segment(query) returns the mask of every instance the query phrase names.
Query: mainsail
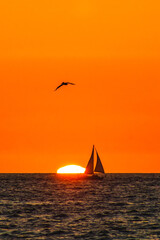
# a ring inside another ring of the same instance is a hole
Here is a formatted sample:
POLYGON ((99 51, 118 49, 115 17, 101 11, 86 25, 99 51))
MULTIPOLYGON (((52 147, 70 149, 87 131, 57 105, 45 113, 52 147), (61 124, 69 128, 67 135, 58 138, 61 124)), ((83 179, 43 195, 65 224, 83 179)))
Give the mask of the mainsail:
POLYGON ((94 172, 101 173, 105 173, 104 170, 104 169, 99 156, 97 150, 96 152, 97 156, 97 160, 95 170, 94 169, 94 148, 95 150, 94 145, 93 146, 92 153, 86 168, 85 173, 86 174, 94 174, 94 172))
POLYGON ((92 153, 89 161, 86 168, 85 173, 88 174, 93 174, 94 164, 94 147, 93 145, 92 153))

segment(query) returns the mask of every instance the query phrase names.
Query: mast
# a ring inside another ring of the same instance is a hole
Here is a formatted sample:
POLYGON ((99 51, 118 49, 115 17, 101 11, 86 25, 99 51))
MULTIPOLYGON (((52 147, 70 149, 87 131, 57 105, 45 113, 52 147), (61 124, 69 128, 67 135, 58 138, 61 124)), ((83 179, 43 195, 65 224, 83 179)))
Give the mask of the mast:
POLYGON ((93 146, 92 153, 87 165, 85 172, 85 174, 93 174, 94 164, 94 144, 93 146))
POLYGON ((97 157, 97 161, 96 166, 94 172, 106 173, 104 171, 104 169, 99 156, 97 151, 96 149, 97 157))

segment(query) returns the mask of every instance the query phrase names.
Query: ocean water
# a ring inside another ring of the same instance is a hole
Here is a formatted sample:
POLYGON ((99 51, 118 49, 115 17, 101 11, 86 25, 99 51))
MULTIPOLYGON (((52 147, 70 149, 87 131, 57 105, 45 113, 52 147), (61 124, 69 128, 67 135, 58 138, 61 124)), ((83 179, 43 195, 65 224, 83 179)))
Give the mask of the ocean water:
POLYGON ((100 180, 90 179, 85 179, 77 177, 64 177, 53 174, 0 174, 0 239, 26 239, 30 240, 37 239, 66 239, 70 240, 75 239, 114 239, 112 240, 121 239, 160 239, 160 174, 107 174, 105 179, 100 180))

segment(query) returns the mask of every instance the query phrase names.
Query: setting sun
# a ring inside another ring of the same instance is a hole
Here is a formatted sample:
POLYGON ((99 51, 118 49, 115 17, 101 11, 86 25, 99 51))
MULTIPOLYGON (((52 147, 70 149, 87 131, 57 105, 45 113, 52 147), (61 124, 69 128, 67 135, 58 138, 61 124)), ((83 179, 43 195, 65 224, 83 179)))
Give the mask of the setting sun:
POLYGON ((60 167, 57 171, 57 173, 61 173, 59 174, 64 173, 84 173, 85 169, 85 168, 82 167, 77 165, 69 165, 65 166, 61 168, 60 167))

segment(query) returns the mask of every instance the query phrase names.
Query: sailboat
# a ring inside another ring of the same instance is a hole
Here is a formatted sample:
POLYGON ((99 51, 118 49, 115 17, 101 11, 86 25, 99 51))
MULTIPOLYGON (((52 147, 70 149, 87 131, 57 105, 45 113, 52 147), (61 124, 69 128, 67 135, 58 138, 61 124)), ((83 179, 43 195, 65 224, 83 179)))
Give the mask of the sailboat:
POLYGON ((105 172, 101 161, 97 151, 94 146, 93 144, 93 148, 92 151, 91 156, 86 167, 86 169, 84 173, 85 174, 89 176, 94 177, 103 178, 105 176, 105 172), (96 151, 96 157, 97 157, 96 161, 97 160, 95 168, 94 167, 94 156, 95 154, 94 154, 96 151))

